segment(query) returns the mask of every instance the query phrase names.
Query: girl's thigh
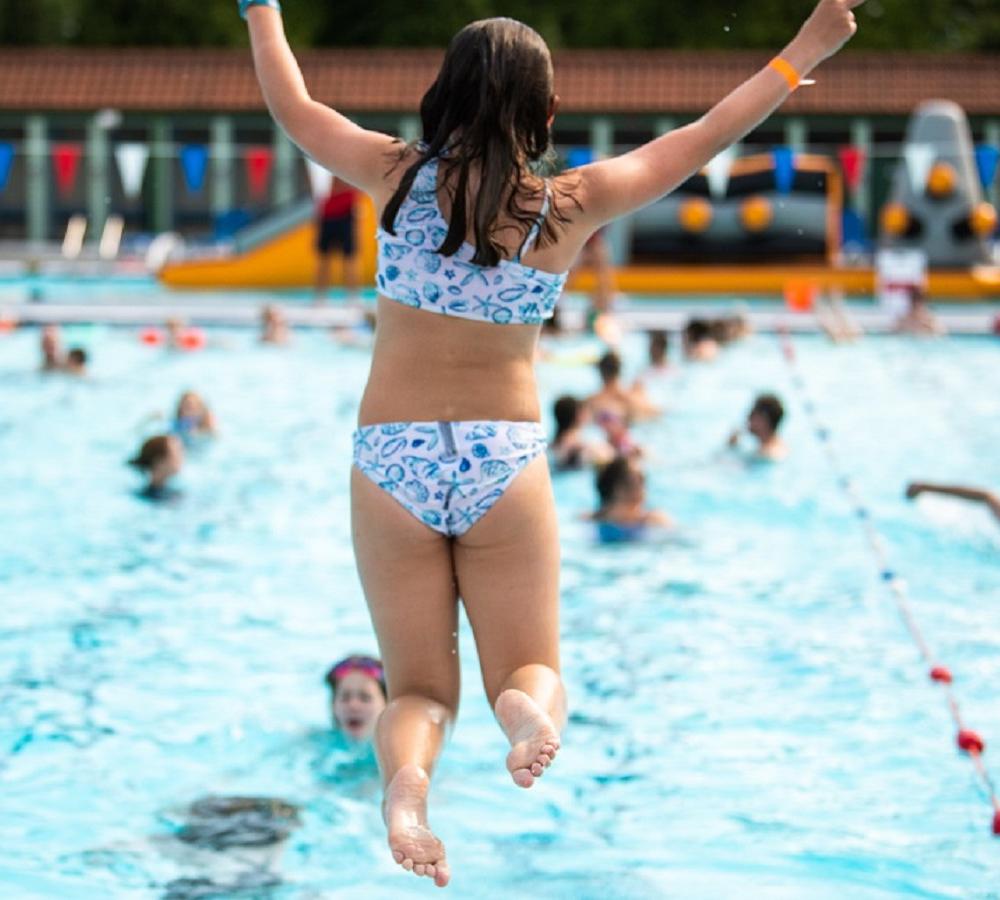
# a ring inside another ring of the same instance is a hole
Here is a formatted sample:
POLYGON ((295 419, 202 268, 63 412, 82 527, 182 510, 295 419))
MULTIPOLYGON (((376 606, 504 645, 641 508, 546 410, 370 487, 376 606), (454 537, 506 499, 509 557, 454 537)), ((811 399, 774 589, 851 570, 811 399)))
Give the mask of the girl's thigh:
POLYGON ((524 665, 541 664, 559 671, 559 550, 557 520, 547 460, 542 454, 519 473, 493 508, 453 544, 453 555, 458 588, 475 636, 485 688, 492 704, 509 674, 524 665))
POLYGON ((457 653, 457 595, 450 541, 421 522, 358 470, 352 467, 351 483, 353 540, 357 565, 382 657, 390 698, 406 694, 421 694, 456 710, 459 696, 459 665, 457 653))

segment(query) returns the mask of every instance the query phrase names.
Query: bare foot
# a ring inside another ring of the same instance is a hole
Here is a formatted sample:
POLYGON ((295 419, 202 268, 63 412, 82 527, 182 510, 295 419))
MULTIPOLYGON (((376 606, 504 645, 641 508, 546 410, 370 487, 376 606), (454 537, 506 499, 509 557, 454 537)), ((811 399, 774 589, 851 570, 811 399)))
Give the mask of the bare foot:
POLYGON ((383 817, 388 830, 388 841, 394 860, 405 869, 418 875, 432 878, 439 887, 445 887, 450 879, 450 872, 445 857, 444 847, 428 827, 426 799, 430 783, 427 773, 416 765, 408 764, 398 770, 386 788, 383 803, 383 817))
POLYGON ((500 694, 494 707, 497 719, 508 738, 512 748, 507 757, 507 766, 515 783, 521 787, 529 788, 551 763, 560 748, 559 735, 551 719, 530 696, 520 690, 508 689, 500 694))

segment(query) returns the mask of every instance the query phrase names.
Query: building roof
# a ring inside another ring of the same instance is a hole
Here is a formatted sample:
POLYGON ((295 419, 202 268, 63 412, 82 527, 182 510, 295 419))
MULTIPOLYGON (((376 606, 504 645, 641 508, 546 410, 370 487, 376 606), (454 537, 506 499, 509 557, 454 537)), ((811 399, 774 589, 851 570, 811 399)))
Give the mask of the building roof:
MULTIPOLYGON (((0 110, 72 111, 112 107, 132 111, 258 111, 264 108, 247 50, 140 48, 118 49, 4 48, 0 56, 0 110)), ((687 114, 702 112, 769 58, 757 51, 650 51, 586 50, 555 53, 556 84, 563 113, 610 113, 687 114)), ((824 63, 815 73, 816 85, 800 89, 782 108, 789 113, 834 114, 908 114, 921 100, 952 99, 972 114, 1000 114, 1000 57, 991 55, 846 52, 824 63)), ((440 50, 331 49, 304 51, 298 56, 311 92, 318 99, 346 112, 413 112, 434 77, 442 55, 440 50)))

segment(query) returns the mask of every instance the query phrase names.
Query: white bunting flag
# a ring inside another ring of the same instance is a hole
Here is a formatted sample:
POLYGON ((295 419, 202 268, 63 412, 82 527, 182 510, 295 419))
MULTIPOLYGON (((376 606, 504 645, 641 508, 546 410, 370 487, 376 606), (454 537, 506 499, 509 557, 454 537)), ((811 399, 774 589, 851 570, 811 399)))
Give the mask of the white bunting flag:
POLYGON ((313 161, 312 159, 306 158, 307 171, 313 196, 317 199, 325 198, 329 193, 333 178, 332 173, 324 167, 313 161))
POLYGON ((904 157, 912 191, 916 194, 922 194, 925 190, 928 176, 935 160, 936 151, 932 144, 912 143, 904 146, 904 157))
POLYGON ((713 158, 705 167, 705 171, 711 195, 716 198, 724 197, 727 191, 731 170, 737 151, 735 146, 730 146, 713 158))
POLYGON ((120 143, 115 148, 115 157, 118 167, 123 190, 127 197, 132 198, 136 197, 140 192, 149 156, 149 149, 146 144, 136 142, 120 143))

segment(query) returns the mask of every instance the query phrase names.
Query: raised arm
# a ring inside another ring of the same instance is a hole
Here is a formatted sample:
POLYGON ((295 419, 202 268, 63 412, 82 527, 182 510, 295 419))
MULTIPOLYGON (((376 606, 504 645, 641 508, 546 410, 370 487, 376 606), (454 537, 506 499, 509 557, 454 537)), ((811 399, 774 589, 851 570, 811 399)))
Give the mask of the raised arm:
POLYGON ((388 135, 363 129, 344 116, 310 97, 300 69, 287 41, 277 4, 257 3, 249 6, 245 0, 240 5, 241 12, 245 12, 249 27, 255 69, 265 101, 273 117, 293 142, 314 160, 356 187, 372 195, 377 195, 384 184, 384 176, 388 167, 386 154, 396 141, 388 135))
POLYGON ((1000 522, 1000 497, 984 489, 963 486, 938 484, 919 482, 912 482, 907 486, 906 495, 908 499, 913 499, 923 493, 933 493, 950 496, 986 505, 1000 522))
POLYGON ((832 55, 855 33, 857 27, 852 11, 865 0, 820 0, 810 17, 774 64, 770 64, 733 91, 696 122, 670 132, 626 154, 577 169, 581 177, 581 200, 585 216, 596 226, 646 205, 671 191, 703 167, 717 154, 744 136, 776 110, 792 91, 796 75, 802 78, 826 58, 832 55))

